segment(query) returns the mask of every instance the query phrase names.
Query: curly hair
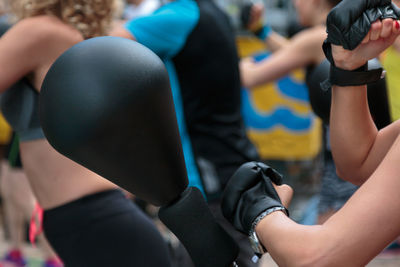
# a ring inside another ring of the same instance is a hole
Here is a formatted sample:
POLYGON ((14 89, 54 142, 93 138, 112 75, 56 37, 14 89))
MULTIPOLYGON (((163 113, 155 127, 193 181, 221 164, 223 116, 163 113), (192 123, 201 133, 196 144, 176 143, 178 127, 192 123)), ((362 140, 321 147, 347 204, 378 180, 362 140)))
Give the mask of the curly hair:
POLYGON ((342 1, 340 0, 330 0, 328 1, 331 6, 333 7, 337 5, 338 4, 340 4, 338 3, 342 1))
POLYGON ((43 15, 53 15, 80 31, 85 39, 97 36, 101 36, 106 34, 110 26, 116 4, 116 0, 11 0, 10 7, 18 20, 34 16, 43 15))

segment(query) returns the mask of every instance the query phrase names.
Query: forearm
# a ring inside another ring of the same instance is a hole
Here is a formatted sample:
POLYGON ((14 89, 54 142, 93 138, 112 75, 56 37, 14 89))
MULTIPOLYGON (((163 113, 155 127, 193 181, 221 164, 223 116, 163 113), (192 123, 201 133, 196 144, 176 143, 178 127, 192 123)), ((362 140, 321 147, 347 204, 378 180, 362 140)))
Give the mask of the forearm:
POLYGON ((345 218, 343 212, 323 225, 319 225, 307 226, 298 224, 282 213, 276 212, 260 222, 256 229, 260 240, 276 263, 280 266, 284 267, 305 266, 332 267, 340 266, 355 267, 359 267, 364 266, 378 254, 387 244, 392 238, 385 237, 387 242, 375 242, 375 237, 372 233, 378 231, 379 225, 374 229, 367 227, 359 227, 366 225, 365 221, 355 215, 345 218), (359 251, 361 246, 363 250, 359 251))
POLYGON ((372 119, 368 107, 366 86, 342 87, 334 86, 332 89, 332 99, 330 123, 330 137, 332 152, 339 175, 344 179, 348 179, 358 184, 362 183, 371 173, 376 166, 369 166, 365 164, 369 154, 373 146, 378 132, 372 119))
POLYGON ((297 224, 284 214, 281 212, 274 212, 261 221, 257 226, 256 229, 257 234, 261 242, 266 248, 273 259, 280 266, 313 266, 312 264, 315 260, 314 258, 317 254, 318 245, 320 242, 319 234, 321 231, 321 226, 308 226, 297 224))
POLYGON ((271 32, 270 34, 264 41, 269 51, 274 52, 288 45, 290 41, 286 38, 275 32, 271 32))
POLYGON ((360 188, 343 207, 322 225, 318 226, 305 226, 297 224, 281 212, 272 213, 263 219, 256 227, 257 235, 279 266, 364 266, 400 234, 400 215, 398 211, 400 207, 400 197, 398 190, 400 183, 398 176, 400 170, 399 159, 400 139, 397 139, 385 158, 371 177, 360 188))
POLYGON ((132 33, 125 29, 125 27, 123 26, 125 22, 123 21, 116 21, 109 32, 108 36, 120 37, 133 40, 136 41, 136 39, 133 35, 132 33))
POLYGON ((360 240, 354 241, 354 237, 350 235, 348 229, 358 231, 355 225, 343 227, 344 220, 334 222, 330 224, 309 226, 298 224, 279 211, 268 216, 260 222, 256 229, 258 235, 260 240, 276 263, 280 266, 285 267, 309 266, 328 267, 344 266, 349 267, 360 267, 365 265, 375 254, 366 252, 362 255, 353 256, 358 254, 356 250, 361 246, 360 240))
POLYGON ((247 88, 253 88, 260 85, 271 82, 282 77, 286 75, 295 69, 303 66, 303 59, 299 59, 299 57, 294 56, 291 48, 288 45, 285 49, 281 49, 270 56, 266 59, 260 62, 249 67, 242 64, 240 65, 241 77, 241 81, 243 86, 247 88))
POLYGON ((273 53, 268 58, 254 64, 240 64, 242 83, 246 88, 251 88, 265 83, 270 82, 289 74, 293 70, 304 67, 308 65, 319 61, 316 51, 321 52, 321 43, 324 39, 326 34, 321 28, 316 28, 318 29, 306 30, 298 34, 290 40, 286 40, 285 44, 281 43, 281 48, 277 51, 273 53))

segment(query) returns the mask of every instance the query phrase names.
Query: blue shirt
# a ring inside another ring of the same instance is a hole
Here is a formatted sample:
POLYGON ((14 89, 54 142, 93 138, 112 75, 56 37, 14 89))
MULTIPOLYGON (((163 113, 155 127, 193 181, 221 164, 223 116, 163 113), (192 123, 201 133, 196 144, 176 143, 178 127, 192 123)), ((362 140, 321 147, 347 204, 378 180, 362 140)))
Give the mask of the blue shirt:
POLYGON ((189 186, 194 186, 200 189, 204 193, 203 187, 193 154, 191 142, 186 128, 180 86, 174 65, 171 59, 184 47, 187 38, 197 24, 199 17, 199 10, 196 3, 191 0, 181 0, 167 4, 156 10, 152 14, 129 21, 125 25, 126 29, 134 36, 137 41, 150 49, 160 57, 164 62, 169 75, 171 87, 179 129, 184 157, 189 180, 189 186))

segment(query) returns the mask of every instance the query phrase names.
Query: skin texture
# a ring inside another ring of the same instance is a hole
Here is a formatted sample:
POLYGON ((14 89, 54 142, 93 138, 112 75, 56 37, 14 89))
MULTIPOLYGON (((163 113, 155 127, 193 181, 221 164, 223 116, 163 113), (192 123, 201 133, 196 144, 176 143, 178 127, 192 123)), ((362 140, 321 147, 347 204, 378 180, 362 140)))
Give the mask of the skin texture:
MULTIPOLYGON (((400 235, 400 197, 398 193, 400 182, 398 178, 400 154, 399 122, 395 122, 378 132, 374 126, 366 102, 366 86, 342 87, 335 86, 332 91, 331 134, 332 150, 338 170, 347 177, 354 177, 362 185, 344 206, 323 224, 314 226, 305 226, 297 224, 281 212, 275 212, 263 219, 256 227, 256 232, 260 239, 279 266, 364 266, 390 243, 400 235)), ((333 57, 338 67, 352 69, 362 65, 369 59, 376 57, 384 50, 393 43, 400 33, 399 21, 387 20, 374 23, 367 37, 355 50, 349 51, 337 46, 332 47, 333 57)), ((291 193, 281 187, 276 187, 281 198, 290 199, 291 193)))
MULTIPOLYGON (((338 90, 333 90, 332 110, 334 113, 331 132, 332 137, 331 143, 334 148, 332 152, 337 167, 337 171, 341 176, 346 177, 352 182, 356 184, 361 184, 372 175, 385 156, 397 138, 399 133, 399 122, 396 122, 378 132, 374 125, 371 117, 369 113, 366 97, 366 93, 364 86, 351 87, 355 90, 346 90, 339 87, 338 90), (352 128, 352 132, 347 130, 352 128)), ((344 69, 352 70, 364 64, 371 55, 377 55, 376 51, 382 47, 387 48, 393 43, 398 35, 390 33, 400 31, 396 27, 396 23, 389 19, 373 23, 371 32, 367 35, 362 44, 352 51, 345 50, 341 47, 333 46, 332 52, 337 66, 344 69)))
MULTIPOLYGON (((0 40, 0 66, 2 70, 0 74, 0 92, 4 92, 13 84, 26 75, 35 89, 39 89, 48 70, 58 56, 73 45, 83 40, 82 34, 52 15, 25 18, 13 26, 0 40)), ((27 142, 21 142, 20 146, 22 162, 31 186, 42 208, 46 209, 58 206, 88 194, 117 187, 116 186, 83 167, 73 162, 55 151, 45 139, 40 139, 27 142)))
POLYGON ((118 25, 115 25, 108 35, 113 36, 120 37, 136 41, 136 39, 132 34, 132 33, 128 31, 124 28, 122 23, 118 25))

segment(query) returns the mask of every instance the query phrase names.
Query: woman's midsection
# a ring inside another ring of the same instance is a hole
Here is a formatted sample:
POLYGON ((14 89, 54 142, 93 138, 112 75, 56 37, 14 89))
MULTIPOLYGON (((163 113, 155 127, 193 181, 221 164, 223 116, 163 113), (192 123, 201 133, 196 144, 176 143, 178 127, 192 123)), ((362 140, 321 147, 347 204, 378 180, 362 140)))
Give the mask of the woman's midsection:
POLYGON ((117 186, 98 175, 58 153, 45 139, 41 139, 27 142, 21 142, 20 146, 21 150, 21 157, 24 169, 27 175, 33 190, 41 206, 45 209, 56 207, 89 194, 110 189, 116 188, 117 186))

